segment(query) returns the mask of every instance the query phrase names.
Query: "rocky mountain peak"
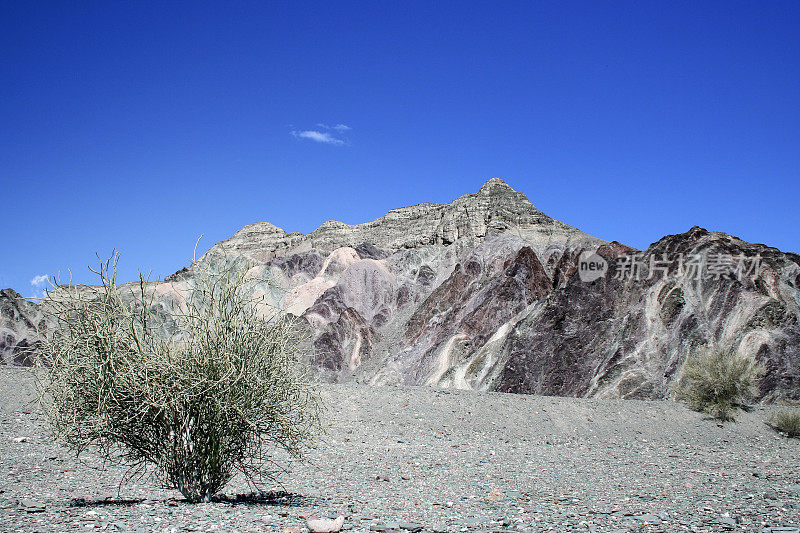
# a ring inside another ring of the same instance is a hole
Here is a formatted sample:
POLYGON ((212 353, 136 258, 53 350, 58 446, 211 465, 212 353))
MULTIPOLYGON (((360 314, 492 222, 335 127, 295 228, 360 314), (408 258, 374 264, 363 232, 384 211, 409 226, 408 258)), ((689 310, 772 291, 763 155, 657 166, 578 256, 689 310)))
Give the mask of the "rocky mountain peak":
POLYGON ((448 245, 465 238, 474 244, 481 242, 490 234, 498 234, 513 230, 520 236, 543 249, 554 244, 562 246, 568 243, 590 243, 599 245, 605 242, 549 217, 534 207, 524 194, 515 190, 499 177, 493 177, 484 183, 478 192, 464 195, 447 204, 427 203, 393 209, 374 221, 351 225, 336 221, 327 221, 309 234, 289 233, 265 221, 247 226, 228 239, 214 246, 209 252, 209 258, 221 254, 243 255, 256 262, 265 262, 277 257, 309 249, 327 253, 342 247, 354 247, 367 244, 386 250, 414 249, 431 245, 448 245))
POLYGON ((487 195, 488 194, 494 194, 506 192, 517 192, 504 181, 500 178, 496 177, 492 177, 483 184, 479 191, 479 194, 487 195))
MULTIPOLYGON (((537 210, 524 193, 517 191, 502 179, 497 177, 493 177, 482 185, 477 193, 468 194, 461 198, 467 199, 467 205, 487 205, 489 210, 498 212, 509 211, 520 213, 534 213, 538 215, 545 215, 537 210)), ((543 222, 543 218, 539 222, 543 222)))

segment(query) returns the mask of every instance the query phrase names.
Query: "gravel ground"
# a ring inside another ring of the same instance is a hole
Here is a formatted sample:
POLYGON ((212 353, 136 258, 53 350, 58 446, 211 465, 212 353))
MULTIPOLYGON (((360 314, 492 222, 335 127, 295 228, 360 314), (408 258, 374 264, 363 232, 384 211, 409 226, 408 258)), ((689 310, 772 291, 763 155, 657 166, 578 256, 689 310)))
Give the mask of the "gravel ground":
POLYGON ((0 531, 306 531, 304 516, 334 517, 345 515, 345 531, 387 531, 597 531, 759 531, 772 527, 800 526, 800 440, 780 437, 764 424, 769 408, 759 407, 722 426, 673 402, 594 400, 442 390, 420 387, 372 387, 356 384, 322 385, 329 431, 308 455, 309 463, 293 463, 281 486, 268 487, 287 494, 236 502, 235 496, 253 490, 237 479, 225 489, 229 501, 189 505, 175 492, 161 490, 146 479, 120 486, 122 469, 97 470, 98 460, 88 455, 81 464, 67 451, 51 442, 34 403, 30 375, 20 368, 1 367, 0 456, 0 531))

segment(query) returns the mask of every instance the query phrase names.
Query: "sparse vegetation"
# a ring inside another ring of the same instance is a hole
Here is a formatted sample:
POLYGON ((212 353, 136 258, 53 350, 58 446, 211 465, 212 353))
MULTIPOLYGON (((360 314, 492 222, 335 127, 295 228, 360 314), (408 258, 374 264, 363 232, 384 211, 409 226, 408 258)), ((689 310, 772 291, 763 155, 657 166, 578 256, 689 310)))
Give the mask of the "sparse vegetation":
POLYGON ((784 433, 790 437, 800 438, 800 410, 786 408, 774 413, 770 419, 769 424, 774 430, 784 433))
POLYGON ((687 360, 684 367, 682 376, 676 388, 677 397, 685 402, 693 409, 707 413, 720 421, 733 421, 735 410, 742 406, 744 401, 753 397, 758 393, 758 382, 764 371, 763 367, 751 358, 739 354, 718 349, 704 349, 700 354, 687 360))
POLYGON ((319 401, 298 363, 296 330, 292 321, 252 296, 255 284, 264 282, 247 276, 247 268, 232 268, 214 273, 207 267, 197 267, 192 281, 173 286, 172 297, 165 300, 140 274, 139 283, 116 285, 118 253, 94 271, 102 284, 96 290, 60 284, 51 293, 53 332, 45 342, 44 355, 38 359, 40 397, 55 438, 78 453, 91 449, 107 460, 131 466, 131 473, 153 472, 165 487, 179 490, 190 502, 208 501, 239 472, 256 486, 280 472, 273 454, 280 448, 297 458, 317 433, 319 401))

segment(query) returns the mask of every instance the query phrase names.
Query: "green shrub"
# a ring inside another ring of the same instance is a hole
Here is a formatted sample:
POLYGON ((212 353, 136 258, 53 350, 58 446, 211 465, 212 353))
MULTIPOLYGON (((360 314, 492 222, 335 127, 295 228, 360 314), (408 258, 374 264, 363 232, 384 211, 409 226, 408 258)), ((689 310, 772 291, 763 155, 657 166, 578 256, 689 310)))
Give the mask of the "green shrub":
POLYGON ((293 322, 251 296, 260 280, 249 279, 246 268, 232 268, 215 273, 197 263, 193 278, 180 284, 168 299, 140 276, 139 282, 118 286, 116 282, 117 253, 95 271, 101 283, 97 288, 58 285, 51 293, 48 303, 54 328, 47 338, 43 355, 38 359, 40 398, 55 439, 79 453, 91 449, 105 459, 130 466, 132 472, 153 472, 166 488, 178 489, 190 502, 208 501, 239 472, 255 484, 272 479, 280 471, 273 460, 275 449, 282 449, 297 458, 318 432, 319 397, 305 378, 296 351, 298 340, 293 322))
POLYGON ((775 413, 774 413, 770 419, 770 426, 776 430, 784 433, 790 437, 800 437, 800 410, 792 409, 783 409, 775 413))
POLYGON ((684 401, 693 409, 707 413, 722 421, 734 420, 733 413, 744 401, 757 395, 758 391, 758 382, 763 373, 763 367, 750 358, 738 354, 716 349, 704 349, 700 354, 687 360, 684 366, 682 375, 676 388, 678 398, 684 401))

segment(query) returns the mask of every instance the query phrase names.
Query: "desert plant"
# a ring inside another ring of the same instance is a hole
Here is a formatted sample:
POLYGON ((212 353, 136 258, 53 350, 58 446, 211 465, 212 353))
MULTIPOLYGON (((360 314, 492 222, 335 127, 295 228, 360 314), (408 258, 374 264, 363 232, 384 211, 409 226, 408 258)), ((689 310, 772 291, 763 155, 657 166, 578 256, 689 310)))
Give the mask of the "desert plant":
POLYGON ((758 391, 758 382, 764 371, 763 367, 753 359, 736 353, 723 350, 705 348, 700 354, 688 359, 684 366, 682 376, 676 388, 677 397, 684 401, 693 409, 707 413, 722 421, 734 421, 733 411, 743 406, 743 402, 757 395, 758 391))
POLYGON ((800 410, 786 408, 788 409, 783 409, 773 414, 770 419, 769 424, 774 430, 784 433, 790 437, 800 437, 800 410))
POLYGON ((190 502, 207 501, 239 472, 257 486, 279 472, 273 453, 283 448, 290 456, 299 457, 318 431, 319 397, 302 372, 296 352, 298 339, 293 321, 252 296, 259 281, 248 276, 246 268, 230 267, 217 272, 196 263, 192 278, 172 286, 148 283, 140 273, 139 283, 116 284, 118 253, 94 271, 102 284, 96 288, 56 285, 48 300, 52 327, 38 361, 40 398, 55 439, 79 453, 91 448, 104 459, 130 466, 132 473, 153 472, 166 488, 178 489, 190 502))

